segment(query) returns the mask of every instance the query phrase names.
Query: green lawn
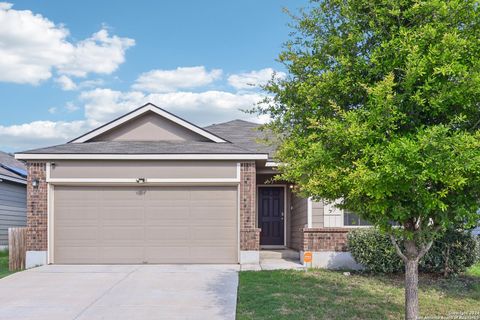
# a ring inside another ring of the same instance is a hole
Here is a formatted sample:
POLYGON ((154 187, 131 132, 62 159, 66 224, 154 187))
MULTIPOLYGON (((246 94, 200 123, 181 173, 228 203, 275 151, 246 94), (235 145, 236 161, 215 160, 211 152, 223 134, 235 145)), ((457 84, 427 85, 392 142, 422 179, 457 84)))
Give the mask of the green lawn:
POLYGON ((0 251, 0 278, 2 278, 9 275, 13 273, 14 272, 10 272, 8 266, 8 251, 0 251))
MULTIPOLYGON (((237 312, 237 319, 244 319, 403 319, 403 305, 404 301, 403 276, 375 276, 356 274, 346 276, 341 272, 322 270, 310 270, 306 271, 278 271, 240 272, 240 279, 237 312)), ((446 315, 450 312, 480 311, 480 263, 475 266, 470 269, 467 275, 446 279, 423 275, 420 278, 420 306, 422 316, 446 315)))

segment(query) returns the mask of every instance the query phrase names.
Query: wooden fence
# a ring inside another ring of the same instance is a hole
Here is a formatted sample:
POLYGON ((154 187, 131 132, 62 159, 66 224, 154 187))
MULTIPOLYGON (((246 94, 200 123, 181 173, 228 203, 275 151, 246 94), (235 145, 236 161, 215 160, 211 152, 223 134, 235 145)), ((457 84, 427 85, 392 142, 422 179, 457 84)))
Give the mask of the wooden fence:
POLYGON ((25 269, 26 249, 26 242, 27 228, 23 227, 17 227, 13 228, 9 228, 8 231, 9 255, 9 270, 12 271, 22 270, 25 269))

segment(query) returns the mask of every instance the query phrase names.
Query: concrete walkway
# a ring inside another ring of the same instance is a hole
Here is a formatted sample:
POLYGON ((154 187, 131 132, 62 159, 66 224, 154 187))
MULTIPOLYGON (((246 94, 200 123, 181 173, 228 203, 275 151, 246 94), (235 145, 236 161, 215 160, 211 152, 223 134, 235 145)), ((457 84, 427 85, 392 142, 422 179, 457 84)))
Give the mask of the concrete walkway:
POLYGON ((0 280, 0 319, 5 320, 33 319, 37 320, 48 319, 102 320, 169 319, 235 319, 239 267, 235 265, 162 265, 110 266, 65 266, 56 265, 41 267, 17 273, 0 280))

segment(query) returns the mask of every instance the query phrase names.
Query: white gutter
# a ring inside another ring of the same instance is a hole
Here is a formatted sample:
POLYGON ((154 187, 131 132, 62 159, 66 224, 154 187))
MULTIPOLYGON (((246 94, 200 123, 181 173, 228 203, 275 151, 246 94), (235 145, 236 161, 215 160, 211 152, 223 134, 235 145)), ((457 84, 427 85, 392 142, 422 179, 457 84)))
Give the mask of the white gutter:
POLYGON ((60 160, 64 159, 73 160, 268 160, 268 154, 32 154, 18 153, 14 155, 16 159, 25 160, 60 160))
POLYGON ((27 185, 27 183, 26 179, 24 179, 12 177, 5 175, 0 174, 0 181, 3 180, 11 181, 14 182, 27 185))

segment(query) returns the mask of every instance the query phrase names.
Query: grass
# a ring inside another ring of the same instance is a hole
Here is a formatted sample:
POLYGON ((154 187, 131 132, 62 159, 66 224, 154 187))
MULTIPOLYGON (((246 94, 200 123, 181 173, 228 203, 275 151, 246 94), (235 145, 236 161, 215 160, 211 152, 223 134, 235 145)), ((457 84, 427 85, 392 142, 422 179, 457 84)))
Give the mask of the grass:
MULTIPOLYGON (((403 319, 404 292, 402 275, 375 276, 358 273, 347 276, 342 272, 325 270, 293 271, 278 271, 240 272, 240 278, 237 311, 237 319, 391 319, 403 319)), ((420 307, 422 316, 444 316, 454 312, 480 312, 480 264, 476 264, 464 275, 447 279, 425 275, 420 276, 420 307)))
POLYGON ((13 272, 9 271, 8 260, 8 251, 4 250, 1 250, 0 253, 0 278, 2 278, 11 274, 15 272, 13 272))
POLYGON ((467 270, 467 275, 474 277, 480 277, 480 262, 478 262, 467 270))

